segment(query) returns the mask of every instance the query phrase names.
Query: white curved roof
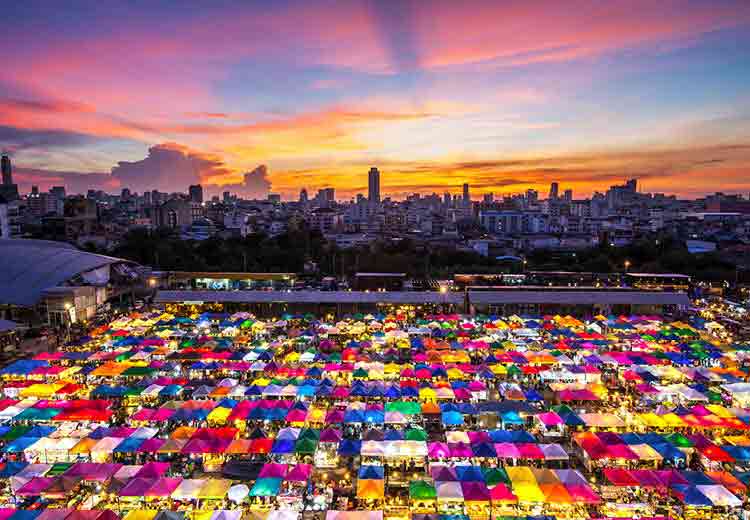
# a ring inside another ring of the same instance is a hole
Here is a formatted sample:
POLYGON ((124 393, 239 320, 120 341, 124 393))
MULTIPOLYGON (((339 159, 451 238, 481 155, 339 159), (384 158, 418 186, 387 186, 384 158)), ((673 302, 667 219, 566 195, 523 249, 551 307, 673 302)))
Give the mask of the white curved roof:
POLYGON ((120 259, 81 251, 66 243, 41 240, 21 239, 2 239, 0 245, 0 304, 27 306, 35 305, 40 299, 44 290, 59 285, 81 273, 104 266, 125 261, 120 259))

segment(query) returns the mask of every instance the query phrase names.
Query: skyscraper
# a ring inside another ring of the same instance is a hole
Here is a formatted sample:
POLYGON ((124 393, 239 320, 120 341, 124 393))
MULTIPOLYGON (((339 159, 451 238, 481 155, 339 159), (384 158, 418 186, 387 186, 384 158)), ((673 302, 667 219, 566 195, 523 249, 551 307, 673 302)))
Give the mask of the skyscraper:
POLYGON ((201 203, 203 202, 203 190, 202 185, 198 184, 196 185, 190 185, 188 190, 190 200, 194 202, 201 203))
POLYGON ((372 203, 380 203, 380 172, 376 167, 372 167, 369 171, 368 176, 368 200, 372 203))
POLYGON ((13 182, 12 175, 12 167, 10 158, 7 153, 3 153, 0 162, 0 169, 2 173, 2 184, 0 184, 0 196, 8 202, 17 200, 19 199, 18 188, 13 182))
POLYGON ((552 182, 550 186, 549 197, 551 199, 557 199, 558 197, 559 190, 559 186, 557 182, 552 182))
POLYGON ((2 174, 2 184, 8 186, 13 184, 12 175, 12 167, 10 157, 4 152, 0 161, 0 167, 2 174))
POLYGON ((308 193, 306 189, 302 188, 299 195, 299 202, 305 204, 308 202, 308 193))
POLYGON ((563 197, 566 202, 571 202, 573 198, 573 193, 572 189, 567 189, 564 191, 564 195, 563 197))
POLYGON ((467 206, 470 202, 470 199, 469 184, 464 182, 463 187, 463 201, 467 206))

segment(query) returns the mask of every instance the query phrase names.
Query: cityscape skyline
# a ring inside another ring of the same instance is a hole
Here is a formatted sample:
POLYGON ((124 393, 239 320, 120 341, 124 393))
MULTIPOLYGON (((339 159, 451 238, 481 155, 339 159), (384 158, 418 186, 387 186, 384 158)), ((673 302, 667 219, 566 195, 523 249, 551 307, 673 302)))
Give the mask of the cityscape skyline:
POLYGON ((293 199, 302 187, 312 191, 331 185, 344 197, 367 191, 367 170, 375 165, 383 174, 379 195, 401 198, 413 192, 460 192, 466 182, 478 198, 487 193, 520 193, 529 188, 543 191, 556 180, 585 196, 634 176, 651 191, 694 197, 717 191, 750 193, 750 55, 750 5, 741 1, 670 0, 662 3, 580 1, 581 17, 558 2, 348 2, 344 8, 336 2, 227 2, 179 10, 170 2, 149 3, 148 8, 115 2, 54 4, 30 1, 7 6, 4 13, 9 21, 0 37, 5 52, 0 78, 0 149, 10 151, 20 192, 63 184, 72 193, 91 187, 116 191, 125 187, 138 191, 201 184, 218 193, 224 184, 246 195, 270 191, 293 199))

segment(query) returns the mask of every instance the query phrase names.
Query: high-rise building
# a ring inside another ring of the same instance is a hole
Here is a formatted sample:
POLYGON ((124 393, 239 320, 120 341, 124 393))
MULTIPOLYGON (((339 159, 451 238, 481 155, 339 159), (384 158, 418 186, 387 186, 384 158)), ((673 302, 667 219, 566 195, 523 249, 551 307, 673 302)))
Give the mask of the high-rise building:
POLYGON ((308 202, 308 193, 306 189, 302 188, 299 195, 299 202, 304 204, 308 202))
POLYGON ((0 159, 0 169, 2 173, 2 184, 0 184, 0 197, 3 197, 6 201, 11 202, 19 199, 18 189, 17 185, 13 184, 12 173, 12 166, 10 158, 5 152, 0 159))
POLYGON ((190 200, 194 202, 201 203, 204 201, 203 194, 203 190, 202 185, 199 184, 195 185, 190 185, 188 191, 190 200))
POLYGON ((564 192, 563 199, 564 197, 564 201, 569 202, 571 202, 573 198, 573 193, 572 189, 566 189, 564 192))
POLYGON ((10 158, 7 153, 3 153, 0 162, 0 168, 2 172, 2 184, 8 186, 13 184, 12 175, 12 166, 10 158))
POLYGON ((446 206, 450 206, 452 201, 452 198, 450 193, 449 192, 445 192, 443 196, 443 204, 446 206))
POLYGON ((559 190, 559 186, 557 182, 552 182, 550 186, 549 197, 549 199, 556 199, 558 198, 559 190))
POLYGON ((490 193, 485 193, 483 197, 483 201, 485 204, 489 204, 493 203, 494 199, 494 195, 491 191, 490 193))
POLYGON ((316 198, 318 203, 323 206, 327 205, 335 200, 335 188, 323 188, 318 191, 316 198))
POLYGON ((380 203, 380 172, 376 167, 372 167, 369 171, 368 176, 368 198, 371 203, 380 203))
POLYGON ((468 205, 470 202, 470 197, 469 184, 464 182, 463 187, 463 202, 468 205))
POLYGON ((538 200, 538 194, 537 190, 531 189, 527 189, 526 194, 526 198, 527 204, 536 204, 538 200))

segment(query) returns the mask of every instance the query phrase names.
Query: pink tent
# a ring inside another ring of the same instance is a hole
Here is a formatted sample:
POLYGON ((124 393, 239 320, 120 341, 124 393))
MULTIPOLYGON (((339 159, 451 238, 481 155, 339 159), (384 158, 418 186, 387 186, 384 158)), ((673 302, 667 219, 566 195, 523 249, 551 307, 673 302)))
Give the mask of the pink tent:
POLYGON ((447 443, 433 442, 428 445, 428 454, 430 458, 444 458, 449 456, 450 451, 447 443))
POLYGON ((485 483, 483 482, 461 482, 461 486, 463 495, 465 501, 483 501, 490 502, 490 493, 485 483))
POLYGON ((170 496, 173 491, 179 486, 183 479, 180 477, 161 477, 145 492, 144 496, 165 497, 170 496))
POLYGON ((283 478, 287 475, 288 465, 286 464, 266 463, 261 470, 258 476, 260 478, 283 478))
POLYGON ((564 424, 563 420, 557 413, 553 412, 547 412, 536 415, 536 417, 546 426, 556 426, 564 424))
POLYGON ((155 479, 163 476, 170 468, 170 464, 166 462, 149 462, 142 467, 133 477, 146 478, 151 478, 155 479))
POLYGON ((498 458, 520 458, 520 452, 516 445, 512 443, 503 442, 505 443, 495 443, 494 445, 498 458))
POLYGON ((27 482, 17 490, 15 494, 19 496, 39 496, 41 493, 52 485, 55 479, 51 477, 34 477, 27 482))
POLYGON ((298 482, 304 482, 308 480, 312 472, 312 466, 308 464, 298 464, 291 468, 287 474, 285 480, 289 481, 298 482))
POLYGON ((492 502, 501 503, 515 503, 519 500, 517 498, 510 490, 505 484, 498 484, 490 490, 490 498, 492 502))

